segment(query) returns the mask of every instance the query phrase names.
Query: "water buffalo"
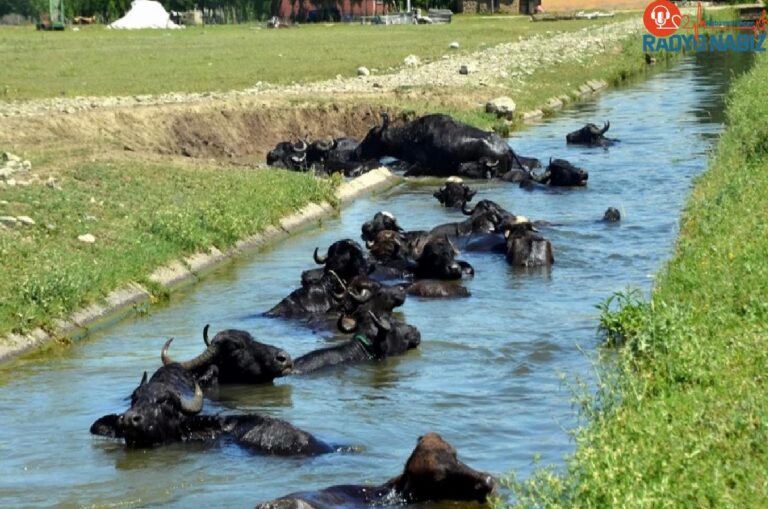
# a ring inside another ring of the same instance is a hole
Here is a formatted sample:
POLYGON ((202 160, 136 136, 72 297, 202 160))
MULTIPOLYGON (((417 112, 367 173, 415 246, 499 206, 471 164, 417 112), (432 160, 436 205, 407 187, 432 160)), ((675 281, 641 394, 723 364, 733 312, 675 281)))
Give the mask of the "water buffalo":
POLYGON ((461 207, 466 203, 472 200, 477 191, 470 189, 460 178, 453 177, 449 177, 445 184, 432 194, 444 207, 461 207))
POLYGON ((407 123, 401 127, 391 127, 387 113, 382 113, 382 125, 372 128, 356 149, 356 157, 360 160, 390 156, 414 165, 409 174, 448 176, 461 173, 463 163, 465 174, 472 167, 472 173, 480 172, 485 176, 493 176, 506 172, 514 166, 523 167, 516 155, 504 139, 494 133, 484 131, 459 122, 447 115, 435 114, 424 116, 407 123))
POLYGON ((430 238, 425 245, 419 257, 417 258, 414 273, 417 278, 431 279, 452 280, 461 279, 463 275, 474 275, 474 268, 467 262, 454 259, 460 253, 446 235, 430 238))
POLYGON ((377 159, 371 159, 359 161, 355 158, 355 150, 359 144, 358 140, 351 138, 333 138, 326 140, 317 140, 308 145, 307 160, 309 165, 314 165, 317 170, 328 174, 341 173, 348 177, 355 177, 381 166, 377 159))
POLYGON ((409 284, 406 290, 406 294, 426 298, 462 298, 471 296, 470 291, 456 281, 449 281, 429 279, 422 279, 409 284))
POLYGON ((377 235, 380 231, 387 230, 398 232, 402 232, 403 228, 397 223, 397 220, 393 214, 387 211, 381 211, 376 213, 372 219, 364 223, 361 229, 362 233, 361 238, 365 241, 374 241, 377 235))
POLYGON ((566 137, 567 143, 576 144, 582 144, 592 146, 598 146, 605 147, 610 146, 620 140, 603 137, 610 127, 610 122, 606 121, 602 129, 597 126, 597 125, 590 123, 580 129, 570 133, 566 137))
POLYGON ((612 223, 621 221, 621 215, 619 210, 613 207, 609 207, 605 212, 602 221, 612 223))
POLYGON ((97 419, 89 429, 92 434, 114 438, 123 439, 128 447, 135 448, 151 447, 179 441, 211 443, 223 438, 229 438, 239 445, 256 452, 278 455, 313 455, 333 452, 334 448, 284 421, 270 417, 256 414, 234 415, 199 415, 203 408, 203 392, 191 373, 177 363, 159 368, 148 381, 146 371, 140 384, 131 394, 131 407, 121 414, 110 414, 97 419))
POLYGON ((416 447, 406 462, 403 473, 379 486, 353 485, 344 485, 334 486, 320 490, 295 493, 279 499, 259 504, 256 509, 314 509, 379 507, 445 500, 485 502, 495 488, 494 480, 489 474, 477 471, 458 460, 455 448, 436 433, 430 432, 419 438, 416 447))
POLYGON ((540 235, 529 220, 523 216, 506 219, 500 227, 506 239, 506 257, 509 264, 514 266, 529 267, 548 267, 554 263, 551 242, 540 235))
POLYGON ((300 139, 297 143, 287 142, 279 142, 274 149, 268 152, 266 160, 267 165, 283 168, 294 171, 307 171, 310 166, 307 156, 308 144, 304 141, 300 139))
POLYGON ((304 374, 317 371, 321 369, 337 365, 384 359, 384 358, 403 354, 409 349, 416 348, 419 344, 421 339, 419 331, 413 326, 378 317, 373 311, 367 311, 364 316, 357 317, 349 316, 341 316, 338 321, 338 327, 342 332, 355 333, 353 338, 340 344, 310 352, 297 358, 294 367, 294 374, 304 374))
POLYGON ((540 186, 565 187, 575 187, 586 186, 589 175, 587 171, 581 168, 576 167, 567 160, 559 159, 552 159, 548 165, 544 174, 540 176, 533 176, 532 179, 525 180, 520 183, 520 187, 526 189, 534 189, 540 186))
POLYGON ((316 247, 313 256, 314 260, 317 264, 324 265, 324 271, 334 271, 343 281, 348 281, 357 276, 361 276, 369 274, 373 269, 362 247, 356 242, 350 239, 344 239, 333 243, 328 249, 325 255, 319 255, 316 247))
POLYGON ((345 296, 343 288, 345 284, 333 270, 320 272, 319 277, 309 280, 299 288, 294 291, 265 313, 265 316, 276 317, 308 319, 320 315, 324 315, 337 308, 340 302, 345 296))
MULTIPOLYGON (((255 384, 272 382, 276 378, 284 376, 290 372, 293 364, 290 355, 282 349, 258 342, 246 331, 229 329, 217 333, 211 341, 207 340, 209 325, 205 325, 203 333, 206 350, 191 360, 177 363, 193 374, 199 382, 201 378, 208 383, 231 384, 255 384), (214 374, 209 374, 212 367, 216 368, 214 374)), ((165 366, 176 363, 167 354, 173 338, 170 338, 161 351, 161 360, 165 366)))

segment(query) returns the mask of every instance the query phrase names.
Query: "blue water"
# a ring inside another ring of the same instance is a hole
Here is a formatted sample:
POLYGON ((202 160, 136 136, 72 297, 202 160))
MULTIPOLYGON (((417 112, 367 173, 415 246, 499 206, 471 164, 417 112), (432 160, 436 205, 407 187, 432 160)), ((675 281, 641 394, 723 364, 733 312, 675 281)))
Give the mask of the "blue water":
POLYGON ((342 483, 380 483, 399 473, 419 434, 436 430, 457 447, 460 457, 471 465, 499 476, 513 470, 528 475, 534 455, 559 466, 574 446, 566 431, 576 424, 576 412, 559 375, 592 377, 588 353, 597 346, 595 305, 615 291, 631 286, 649 290, 654 274, 672 251, 681 208, 693 178, 705 169, 707 153, 721 128, 722 97, 729 75, 726 61, 717 66, 687 58, 674 68, 627 89, 609 92, 518 134, 510 141, 521 155, 566 158, 590 171, 588 188, 555 192, 526 192, 508 183, 478 183, 478 199, 494 199, 512 212, 560 224, 541 232, 552 240, 556 261, 551 271, 524 272, 509 267, 501 256, 465 252, 462 257, 474 265, 477 275, 466 284, 473 294, 469 299, 446 301, 408 300, 399 313, 422 330, 422 348, 381 363, 342 368, 309 377, 279 379, 274 386, 224 389, 221 401, 206 404, 206 412, 235 409, 245 412, 265 412, 288 420, 326 440, 359 446, 360 452, 299 459, 254 456, 233 446, 207 448, 180 445, 130 452, 120 444, 90 436, 87 429, 96 417, 126 408, 126 399, 145 371, 159 367, 159 350, 167 337, 176 337, 171 354, 184 359, 202 351, 201 327, 249 329, 259 340, 283 347, 296 356, 325 344, 327 338, 291 323, 258 317, 298 285, 301 270, 313 266, 311 251, 345 237, 359 239, 360 224, 382 208, 395 213, 406 229, 422 229, 464 217, 441 208, 431 196, 436 181, 414 183, 354 203, 319 229, 304 233, 224 268, 147 316, 129 319, 67 348, 0 368, 0 507, 192 507, 220 508, 245 507, 295 491, 342 483), (598 122, 611 120, 611 134, 623 141, 609 150, 565 146, 564 135, 589 121, 598 122), (607 206, 618 207, 624 217, 618 226, 598 222, 607 206))

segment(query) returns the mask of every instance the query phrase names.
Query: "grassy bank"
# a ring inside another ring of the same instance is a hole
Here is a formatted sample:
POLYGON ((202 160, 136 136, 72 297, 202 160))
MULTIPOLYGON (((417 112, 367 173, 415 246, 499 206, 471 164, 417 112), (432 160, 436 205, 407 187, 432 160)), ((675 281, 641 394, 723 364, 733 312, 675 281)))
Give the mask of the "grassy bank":
POLYGON ((768 225, 768 202, 764 190, 768 184, 768 104, 765 100, 765 85, 768 81, 768 59, 761 54, 754 69, 734 84, 728 104, 728 123, 706 174, 698 180, 685 210, 675 255, 661 274, 649 302, 630 292, 618 296, 604 306, 601 322, 609 342, 620 345, 614 366, 603 371, 597 399, 584 406, 591 423, 576 434, 578 447, 564 477, 545 471, 529 481, 513 484, 521 506, 550 507, 768 507, 768 323, 768 225))
POLYGON ((146 283, 145 277, 156 268, 181 256, 214 246, 222 249, 247 236, 262 230, 310 201, 333 200, 330 182, 315 179, 308 175, 275 170, 235 170, 193 169, 166 164, 134 163, 90 163, 59 171, 56 188, 41 184, 0 189, 0 216, 29 216, 36 224, 0 229, 0 257, 3 269, 0 273, 0 295, 4 296, 0 310, 0 337, 11 331, 27 331, 39 325, 48 326, 54 318, 61 317, 131 281, 146 283), (91 244, 79 241, 77 237, 90 233, 97 240, 91 244))
POLYGON ((416 53, 422 60, 437 59, 448 52, 449 42, 460 41, 462 51, 472 51, 553 30, 572 31, 614 22, 630 15, 622 14, 605 20, 559 22, 556 27, 548 23, 531 23, 527 17, 504 17, 456 16, 453 23, 444 25, 406 25, 376 26, 349 24, 311 24, 284 30, 266 30, 251 25, 215 26, 174 31, 150 30, 128 31, 106 30, 103 26, 85 27, 78 32, 35 32, 33 28, 0 27, 0 52, 3 56, 3 71, 0 77, 0 101, 9 100, 86 95, 100 96, 218 91, 247 88, 259 81, 281 84, 307 82, 333 78, 337 75, 353 76, 360 65, 381 70, 401 66, 405 56, 416 53))

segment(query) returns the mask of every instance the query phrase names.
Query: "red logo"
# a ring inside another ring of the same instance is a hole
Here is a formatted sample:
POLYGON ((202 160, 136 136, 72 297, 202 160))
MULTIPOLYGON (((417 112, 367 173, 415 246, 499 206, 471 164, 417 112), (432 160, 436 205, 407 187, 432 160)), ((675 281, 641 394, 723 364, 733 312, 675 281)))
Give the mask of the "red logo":
POLYGON ((646 7, 643 18, 645 26, 652 35, 659 37, 665 37, 673 35, 681 25, 682 16, 678 7, 674 4, 667 0, 655 0, 646 7))

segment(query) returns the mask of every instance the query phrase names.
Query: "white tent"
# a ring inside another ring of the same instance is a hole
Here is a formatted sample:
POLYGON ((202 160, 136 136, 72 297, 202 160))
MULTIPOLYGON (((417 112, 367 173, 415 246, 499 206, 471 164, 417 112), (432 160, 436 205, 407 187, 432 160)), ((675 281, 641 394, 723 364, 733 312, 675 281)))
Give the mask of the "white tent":
POLYGON ((125 16, 110 24, 107 28, 114 29, 143 29, 147 28, 158 29, 172 29, 183 28, 170 20, 170 15, 158 1, 150 0, 134 0, 131 5, 131 9, 127 12, 125 16))

